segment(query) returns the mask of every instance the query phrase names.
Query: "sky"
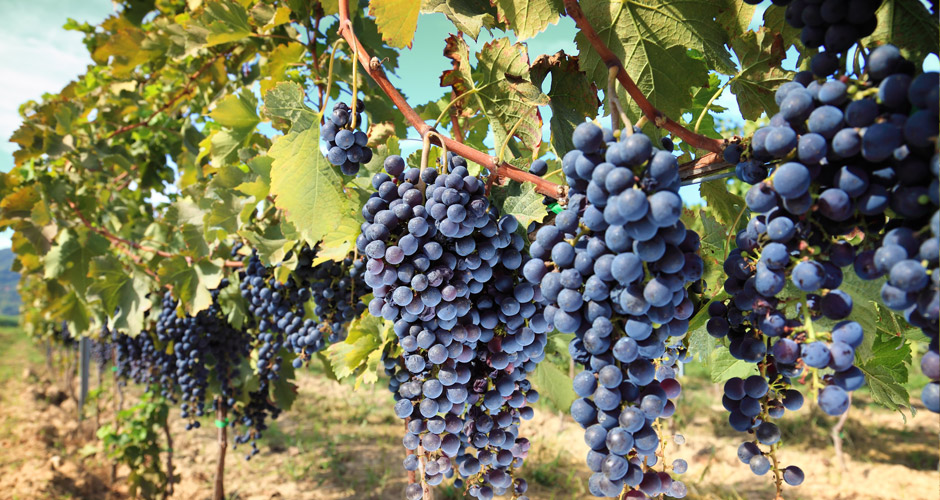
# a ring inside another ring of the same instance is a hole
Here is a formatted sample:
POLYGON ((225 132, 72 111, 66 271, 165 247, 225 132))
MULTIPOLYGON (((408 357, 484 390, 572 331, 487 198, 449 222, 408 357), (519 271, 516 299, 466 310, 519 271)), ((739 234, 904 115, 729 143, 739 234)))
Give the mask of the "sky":
MULTIPOLYGON (((44 93, 55 93, 84 71, 92 62, 82 41, 82 33, 61 29, 68 18, 97 25, 115 9, 109 0, 31 0, 18 2, 0 1, 0 72, 4 77, 0 79, 0 171, 8 171, 13 165, 12 154, 17 145, 6 141, 19 125, 18 107, 27 100, 39 100, 44 93)), ((418 27, 412 48, 402 51, 396 76, 392 76, 392 81, 408 98, 412 106, 440 98, 446 91, 439 86, 439 74, 449 66, 449 60, 443 57, 444 41, 454 26, 441 14, 419 16, 418 27)), ((575 25, 570 18, 562 17, 558 24, 549 26, 546 31, 526 42, 531 61, 543 54, 553 54, 561 50, 571 54, 578 53, 574 43, 575 25)), ((727 119, 741 121, 732 93, 726 92, 715 102, 729 109, 721 115, 727 119)), ((468 40, 472 55, 493 37, 484 30, 477 41, 468 40)), ((689 204, 700 202, 697 187, 683 187, 682 196, 689 204)), ((548 140, 548 122, 552 112, 543 106, 544 138, 548 140)), ((10 232, 0 233, 0 248, 10 247, 10 232)), ((754 19, 759 19, 766 4, 759 8, 754 19)), ((421 145, 415 141, 409 149, 416 149, 421 145)), ((494 36, 503 36, 497 31, 494 36)))

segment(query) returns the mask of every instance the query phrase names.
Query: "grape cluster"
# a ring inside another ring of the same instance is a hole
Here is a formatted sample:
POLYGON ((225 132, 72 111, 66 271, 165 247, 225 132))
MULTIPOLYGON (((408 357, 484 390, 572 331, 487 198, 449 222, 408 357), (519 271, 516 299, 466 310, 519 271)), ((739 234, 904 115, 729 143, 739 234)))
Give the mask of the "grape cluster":
POLYGON ((90 349, 91 356, 98 368, 100 373, 111 360, 113 352, 113 346, 111 342, 111 333, 106 323, 103 323, 98 338, 90 339, 91 344, 90 349))
POLYGON ((298 356, 293 363, 295 368, 299 367, 309 360, 314 353, 324 348, 327 342, 332 343, 346 339, 346 329, 351 321, 365 311, 367 305, 361 300, 369 291, 362 278, 365 267, 365 259, 348 257, 340 262, 326 261, 315 266, 311 265, 315 254, 312 250, 299 255, 299 261, 295 274, 308 285, 315 304, 314 312, 319 320, 304 320, 304 327, 288 335, 288 341, 298 356))
MULTIPOLYGON (((791 379, 809 370, 820 408, 829 415, 841 415, 849 408, 849 393, 865 384, 865 375, 855 364, 855 352, 866 336, 860 324, 851 320, 853 297, 841 289, 844 268, 850 266, 861 279, 889 278, 882 288, 882 300, 889 308, 904 311, 905 318, 931 338, 931 350, 924 358, 924 372, 936 377, 938 300, 936 268, 940 252, 937 242, 937 194, 938 74, 928 73, 915 76, 896 48, 888 44, 871 52, 863 81, 831 80, 819 84, 804 72, 778 89, 776 96, 781 111, 772 117, 770 125, 756 131, 736 170, 743 181, 753 184, 744 198, 754 215, 736 239, 737 248, 724 261, 724 289, 732 298, 709 305, 708 333, 730 341, 729 352, 736 358, 759 364, 761 375, 727 381, 723 400, 733 429, 754 434, 757 439, 742 444, 738 455, 756 474, 766 474, 772 467, 759 445, 772 446, 781 438, 779 428, 770 421, 802 406, 804 396, 792 386, 791 379)), ((792 465, 781 472, 785 482, 799 485, 804 473, 792 465)), ((932 382, 924 391, 925 403, 937 386, 932 382)), ((741 154, 740 149, 729 152, 731 157, 741 154)))
POLYGON ((223 279, 218 288, 210 291, 213 301, 208 308, 193 315, 186 314, 182 316, 177 314, 177 302, 168 291, 162 299, 162 309, 156 324, 157 339, 165 345, 172 343, 175 366, 170 373, 181 393, 181 418, 192 420, 187 424, 187 430, 200 427, 200 422, 196 418, 204 416, 206 409, 206 397, 210 384, 214 381, 219 384, 219 401, 227 409, 233 408, 236 404, 234 382, 240 379, 239 364, 250 355, 252 340, 247 331, 234 328, 226 320, 218 304, 218 294, 229 284, 227 279, 223 279))
POLYGON ((175 356, 158 346, 150 332, 144 331, 133 337, 117 330, 113 330, 109 333, 114 352, 115 364, 115 374, 120 384, 125 385, 129 381, 146 386, 148 390, 159 389, 161 395, 170 400, 174 400, 175 385, 173 379, 170 375, 175 369, 175 356))
MULTIPOLYGON (((543 357, 548 327, 542 315, 537 288, 520 278, 525 243, 512 216, 501 217, 485 196, 483 182, 468 173, 464 158, 448 155, 445 174, 432 169, 406 169, 401 156, 391 156, 384 162, 385 173, 377 173, 371 182, 376 190, 362 209, 366 220, 356 246, 368 258, 364 280, 375 296, 368 306, 371 314, 392 321, 403 356, 385 360, 392 390, 395 394, 397 416, 408 420, 408 431, 402 441, 406 448, 417 452, 405 460, 405 469, 415 470, 423 466, 423 481, 435 485, 458 472, 460 484, 475 498, 488 499, 512 489, 518 493, 525 492, 525 481, 513 480, 512 471, 528 455, 528 440, 519 437, 518 420, 533 416, 526 404, 536 401, 539 396, 525 377, 543 357)), ((407 498, 421 498, 420 485, 412 485, 406 493, 407 498)))
POLYGON ((272 271, 262 264, 256 252, 253 252, 244 269, 239 272, 241 295, 247 302, 249 312, 257 325, 260 346, 257 351, 258 357, 256 370, 262 381, 272 381, 278 379, 283 361, 282 350, 286 344, 288 336, 304 333, 314 324, 312 320, 304 321, 304 305, 311 297, 310 290, 292 276, 284 283, 279 282, 272 271))
MULTIPOLYGON (((882 0, 773 0, 774 5, 786 6, 785 19, 790 26, 801 30, 801 41, 804 46, 814 49, 825 48, 825 51, 817 53, 811 60, 811 69, 816 76, 825 77, 834 73, 839 68, 839 56, 846 53, 858 40, 873 34, 877 26, 876 10, 882 5, 882 0)), ((745 3, 756 5, 763 0, 745 0, 745 3)))
MULTIPOLYGON (((372 149, 367 146, 368 140, 366 133, 359 130, 352 129, 352 110, 344 102, 338 102, 334 107, 332 113, 326 122, 321 128, 321 136, 327 143, 327 150, 326 157, 332 165, 340 167, 341 172, 345 175, 353 176, 358 174, 360 165, 371 161, 373 154, 372 149)), ((362 124, 361 114, 364 109, 364 103, 359 99, 356 108, 356 123, 362 124)))
MULTIPOLYGON (((697 254, 700 239, 679 220, 682 212, 677 158, 668 151, 655 149, 647 136, 637 131, 623 131, 618 142, 613 133, 586 122, 575 129, 572 139, 576 149, 566 153, 561 164, 571 190, 566 209, 556 216, 553 223, 540 228, 530 248, 532 259, 524 265, 525 278, 539 287, 546 301, 545 316, 560 332, 576 334, 568 347, 573 359, 586 368, 574 378, 575 392, 581 397, 572 404, 571 416, 584 427, 588 452, 587 463, 594 472, 589 482, 590 493, 600 497, 618 497, 626 485, 634 499, 665 494, 675 497, 685 497, 686 486, 667 473, 653 470, 662 441, 656 421, 672 416, 681 389, 673 368, 680 354, 676 345, 686 333, 695 307, 685 287, 701 278, 704 263, 697 254)), ((681 460, 672 471, 685 472, 681 460)))

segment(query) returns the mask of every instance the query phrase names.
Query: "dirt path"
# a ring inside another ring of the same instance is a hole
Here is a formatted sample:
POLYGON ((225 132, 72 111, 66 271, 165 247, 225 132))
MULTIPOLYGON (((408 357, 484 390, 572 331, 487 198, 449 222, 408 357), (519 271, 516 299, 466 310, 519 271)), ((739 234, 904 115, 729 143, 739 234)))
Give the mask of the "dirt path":
MULTIPOLYGON (((243 450, 232 450, 226 473, 227 496, 243 500, 282 499, 319 500, 354 499, 399 499, 405 484, 401 461, 401 423, 393 414, 388 392, 379 386, 357 390, 310 374, 300 378, 300 393, 293 409, 282 416, 258 445, 263 451, 249 462, 242 459, 243 450)), ((832 500, 871 499, 940 500, 940 474, 937 470, 940 419, 924 410, 904 423, 898 415, 861 404, 853 407, 844 431, 848 470, 842 473, 836 465, 828 432, 835 420, 807 409, 782 420, 785 447, 780 456, 784 464, 799 464, 808 475, 803 486, 786 490, 786 500, 832 500)), ((28 373, 7 378, 0 396, 0 499, 127 499, 123 480, 127 472, 119 469, 116 483, 110 484, 110 465, 94 436, 94 417, 78 425, 75 406, 40 365, 32 364, 28 373)), ((717 390, 707 386, 690 395, 673 421, 687 442, 681 447, 669 446, 667 459, 686 458, 690 468, 684 479, 694 500, 773 499, 770 477, 755 477, 734 455, 741 438, 727 428, 722 408, 706 402, 719 400, 717 390)), ((586 451, 580 428, 569 419, 542 408, 533 421, 523 423, 523 433, 532 440, 532 454, 522 470, 530 485, 530 499, 591 499, 586 488, 589 472, 583 462, 586 451)), ((216 452, 215 435, 208 428, 187 432, 173 409, 174 460, 181 478, 173 498, 200 500, 210 497, 216 452)), ((452 488, 441 488, 436 498, 461 498, 452 488)), ((111 417, 106 410, 100 417, 105 421, 111 417)))

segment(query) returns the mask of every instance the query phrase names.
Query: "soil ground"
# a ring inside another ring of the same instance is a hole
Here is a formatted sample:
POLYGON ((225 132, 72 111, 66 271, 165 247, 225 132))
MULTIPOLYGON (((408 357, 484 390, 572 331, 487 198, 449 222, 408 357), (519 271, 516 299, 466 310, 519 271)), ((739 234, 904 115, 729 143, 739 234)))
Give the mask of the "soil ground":
MULTIPOLYGON (((244 448, 230 450, 225 477, 228 498, 246 500, 287 499, 312 500, 365 499, 400 499, 405 484, 400 437, 403 426, 393 413, 390 394, 380 385, 353 390, 352 385, 336 383, 316 374, 303 374, 299 380, 299 394, 293 408, 281 416, 259 444, 262 451, 250 461, 243 460, 244 448)), ((111 386, 105 380, 98 416, 92 406, 81 424, 60 362, 47 366, 44 354, 14 328, 0 328, 0 499, 129 499, 126 483, 127 470, 120 468, 112 481, 111 465, 95 436, 96 420, 103 424, 112 418, 111 386)), ((807 474, 803 486, 783 490, 786 500, 940 500, 938 436, 940 429, 938 416, 923 409, 904 420, 901 415, 870 405, 863 394, 856 397, 843 431, 845 470, 837 462, 829 432, 836 420, 809 406, 782 419, 784 448, 778 453, 782 463, 800 465, 807 474)), ((756 477, 735 456, 741 436, 728 428, 720 402, 720 389, 697 376, 684 379, 684 396, 670 425, 687 440, 683 446, 669 445, 667 459, 686 458, 690 467, 684 478, 692 500, 771 500, 775 496, 770 476, 756 477)), ((584 464, 585 447, 581 429, 571 419, 539 406, 534 419, 523 424, 522 431, 532 442, 530 456, 522 470, 532 499, 587 499, 588 470, 584 464)), ((186 432, 175 408, 171 414, 177 482, 172 499, 210 499, 217 451, 214 427, 186 432)), ((437 489, 436 498, 460 498, 459 492, 447 487, 437 489)))

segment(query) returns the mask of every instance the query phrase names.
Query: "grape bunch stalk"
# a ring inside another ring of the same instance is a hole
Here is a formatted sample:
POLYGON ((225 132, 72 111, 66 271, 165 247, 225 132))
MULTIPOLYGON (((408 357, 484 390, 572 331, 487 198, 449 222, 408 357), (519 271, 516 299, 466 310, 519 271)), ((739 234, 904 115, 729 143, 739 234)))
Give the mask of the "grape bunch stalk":
MULTIPOLYGON (((518 496, 526 492, 527 483, 513 475, 528 453, 529 441, 519 435, 519 420, 533 417, 529 405, 539 398, 526 377, 543 357, 549 327, 543 317, 538 290, 521 277, 525 239, 517 232, 518 222, 511 216, 500 216, 485 195, 483 181, 469 174, 464 158, 448 154, 443 174, 432 168, 406 168, 403 159, 395 154, 384 161, 384 171, 373 175, 372 184, 375 191, 362 209, 366 220, 356 246, 367 258, 365 279, 374 296, 368 307, 371 314, 392 322, 402 355, 387 356, 385 365, 396 400, 395 413, 407 422, 403 444, 410 453, 403 463, 406 470, 420 472, 420 482, 433 486, 458 474, 455 485, 474 497, 486 500, 511 490, 518 496)), ((416 483, 408 486, 405 498, 415 500, 423 497, 422 484, 416 483)))
MULTIPOLYGON (((573 359, 585 367, 574 379, 574 391, 580 396, 571 407, 571 416, 585 428, 585 441, 590 449, 586 461, 593 472, 588 489, 597 497, 647 498, 664 494, 679 498, 686 496, 686 485, 665 470, 654 470, 667 440, 662 435, 660 421, 671 416, 681 390, 673 368, 685 349, 681 345, 695 308, 686 288, 702 276, 703 262, 697 254, 700 239, 679 220, 682 213, 677 159, 671 152, 654 148, 648 136, 631 129, 621 131, 619 141, 612 132, 584 122, 572 134, 574 149, 564 156, 562 166, 571 190, 566 209, 557 215, 552 224, 540 228, 530 248, 532 258, 524 267, 525 278, 538 286, 547 303, 544 316, 561 332, 576 334, 568 347, 573 359)), ((672 471, 679 475, 687 469, 684 460, 673 461, 672 471)))

